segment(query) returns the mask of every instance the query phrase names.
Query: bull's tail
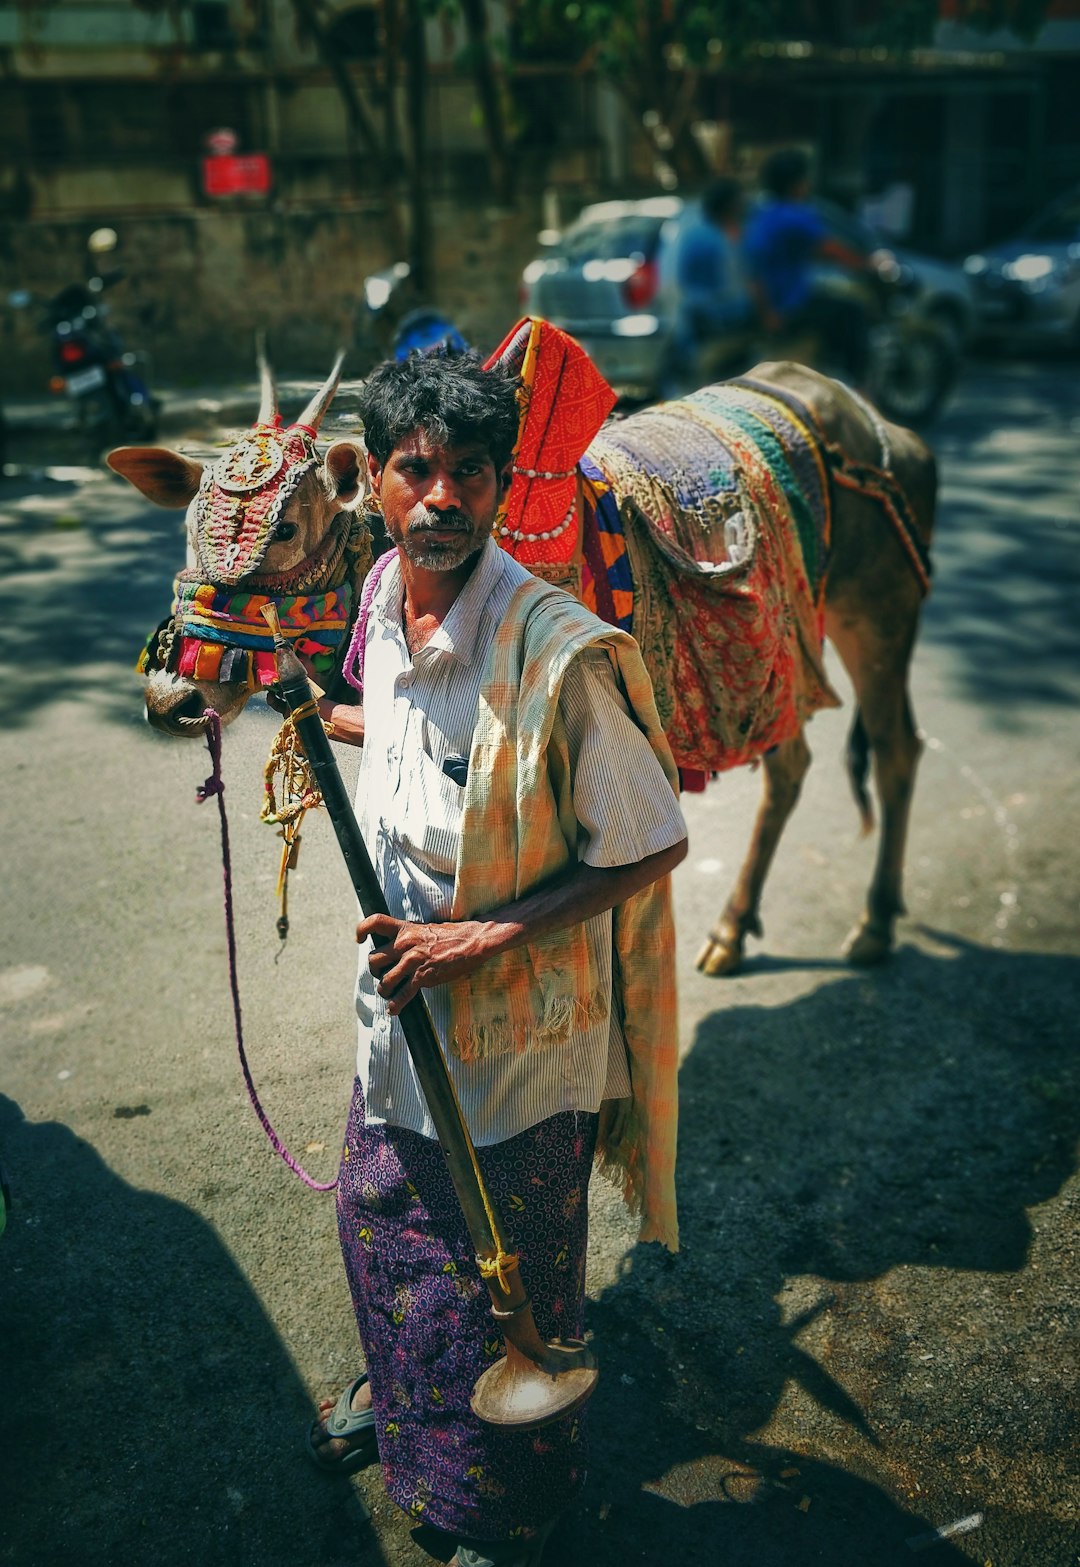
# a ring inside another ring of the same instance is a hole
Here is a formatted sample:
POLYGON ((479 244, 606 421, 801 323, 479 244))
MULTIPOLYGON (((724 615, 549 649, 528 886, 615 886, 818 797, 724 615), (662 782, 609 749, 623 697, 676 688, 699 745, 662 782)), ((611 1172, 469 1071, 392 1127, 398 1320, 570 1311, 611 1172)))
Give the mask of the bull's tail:
POLYGON ((850 785, 859 811, 864 835, 869 834, 874 828, 874 814, 872 801, 867 785, 870 757, 870 744, 860 709, 856 706, 846 745, 846 762, 850 785))

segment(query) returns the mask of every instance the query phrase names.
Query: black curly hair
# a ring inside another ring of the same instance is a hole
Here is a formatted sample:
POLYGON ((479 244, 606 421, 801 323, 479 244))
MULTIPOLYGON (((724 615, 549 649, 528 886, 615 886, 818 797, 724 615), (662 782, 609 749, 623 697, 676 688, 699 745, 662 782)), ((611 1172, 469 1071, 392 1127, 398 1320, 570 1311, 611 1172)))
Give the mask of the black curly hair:
POLYGON ((389 361, 378 366, 361 388, 358 411, 364 427, 364 443, 381 468, 394 450, 408 434, 419 429, 444 446, 477 442, 486 446, 497 472, 501 472, 512 457, 518 430, 517 383, 500 370, 485 371, 474 354, 413 355, 402 361, 389 361))

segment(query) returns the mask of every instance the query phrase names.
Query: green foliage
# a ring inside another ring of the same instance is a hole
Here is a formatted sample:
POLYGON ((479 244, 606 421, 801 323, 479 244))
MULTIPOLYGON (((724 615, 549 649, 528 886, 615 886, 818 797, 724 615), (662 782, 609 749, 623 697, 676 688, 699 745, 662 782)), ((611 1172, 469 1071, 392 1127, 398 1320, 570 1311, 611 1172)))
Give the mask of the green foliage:
MULTIPOLYGON (((521 0, 516 20, 527 53, 594 65, 604 73, 619 79, 665 63, 674 69, 736 63, 761 43, 796 40, 832 47, 884 47, 906 49, 931 44, 940 15, 940 0, 896 0, 863 9, 846 0, 716 0, 709 5, 696 0, 521 0)), ((956 0, 955 19, 983 33, 1006 27, 1028 40, 1039 31, 1049 0, 956 0)))

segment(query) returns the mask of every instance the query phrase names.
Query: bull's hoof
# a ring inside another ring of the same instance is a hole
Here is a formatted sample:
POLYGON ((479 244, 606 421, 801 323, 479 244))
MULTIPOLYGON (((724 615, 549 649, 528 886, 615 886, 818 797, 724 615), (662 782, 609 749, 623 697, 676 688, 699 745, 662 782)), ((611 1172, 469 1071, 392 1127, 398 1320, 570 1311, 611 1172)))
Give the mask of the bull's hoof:
POLYGON ((891 934, 861 923, 856 925, 847 938, 842 948, 842 955, 852 966, 869 967, 883 962, 890 956, 893 944, 891 934))
POLYGON ((707 977, 715 977, 735 974, 741 969, 743 960, 742 943, 719 936, 715 931, 709 937, 698 955, 696 966, 707 977))

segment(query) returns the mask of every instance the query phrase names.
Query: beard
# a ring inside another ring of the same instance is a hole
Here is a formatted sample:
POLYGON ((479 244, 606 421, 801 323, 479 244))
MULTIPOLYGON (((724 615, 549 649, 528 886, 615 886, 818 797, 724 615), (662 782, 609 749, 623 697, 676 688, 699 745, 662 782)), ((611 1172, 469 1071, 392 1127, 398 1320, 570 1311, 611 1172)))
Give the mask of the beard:
POLYGON ((426 570, 440 572, 457 570, 481 550, 490 534, 490 524, 485 528, 477 527, 461 514, 445 519, 441 518, 434 524, 430 513, 425 512, 422 520, 407 525, 400 541, 403 551, 412 564, 426 570), (445 536, 453 530, 453 537, 445 536))

